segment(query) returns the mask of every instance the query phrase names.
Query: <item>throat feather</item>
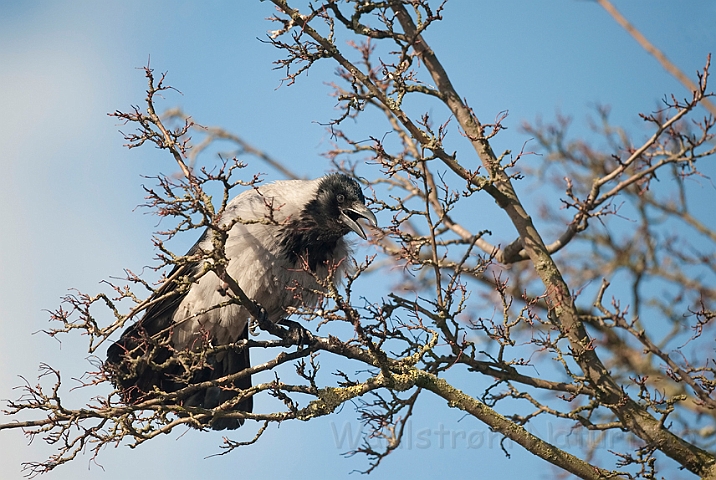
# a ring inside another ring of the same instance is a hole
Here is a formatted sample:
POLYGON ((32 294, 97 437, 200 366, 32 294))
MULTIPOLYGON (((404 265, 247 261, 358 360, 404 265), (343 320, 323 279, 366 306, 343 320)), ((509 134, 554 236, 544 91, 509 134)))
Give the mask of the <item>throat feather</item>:
POLYGON ((333 258, 339 242, 344 234, 344 232, 319 227, 316 223, 304 218, 290 223, 281 229, 280 237, 281 255, 291 263, 296 265, 306 260, 311 271, 315 272, 318 266, 333 258))

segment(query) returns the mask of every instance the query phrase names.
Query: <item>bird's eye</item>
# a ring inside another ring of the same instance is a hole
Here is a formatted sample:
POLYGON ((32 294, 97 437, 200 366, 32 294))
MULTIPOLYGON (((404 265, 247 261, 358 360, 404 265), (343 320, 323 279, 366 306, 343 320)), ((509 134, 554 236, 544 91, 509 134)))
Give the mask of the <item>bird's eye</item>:
POLYGON ((344 202, 345 198, 346 197, 342 194, 338 194, 336 197, 337 202, 340 204, 342 204, 344 202))

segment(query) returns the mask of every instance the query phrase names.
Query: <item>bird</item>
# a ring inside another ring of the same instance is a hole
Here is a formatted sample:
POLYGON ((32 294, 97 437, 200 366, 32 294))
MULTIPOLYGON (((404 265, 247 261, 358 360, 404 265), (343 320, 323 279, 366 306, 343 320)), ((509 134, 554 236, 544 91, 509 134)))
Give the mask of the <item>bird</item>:
MULTIPOLYGON (((317 279, 327 278, 331 270, 336 284, 350 269, 351 246, 344 237, 351 231, 366 240, 360 218, 377 227, 376 217, 368 207, 360 186, 356 180, 344 174, 334 173, 312 180, 284 180, 265 184, 246 190, 229 201, 219 222, 228 232, 224 246, 227 260, 226 272, 250 299, 262 307, 266 319, 272 322, 286 321, 294 307, 317 305, 322 289, 317 279)), ((230 299, 226 286, 213 270, 206 271, 206 260, 184 262, 174 267, 164 284, 155 290, 142 317, 122 333, 119 339, 108 348, 105 369, 125 404, 133 404, 194 385, 238 373, 250 367, 249 349, 227 348, 202 357, 201 352, 209 347, 228 345, 248 338, 249 310, 230 299), (181 353, 192 353, 203 362, 192 367, 179 359, 181 353)), ((238 391, 251 388, 251 377, 239 375, 231 385, 190 388, 184 398, 172 400, 183 407, 215 408, 237 398, 238 391)), ((237 429, 244 420, 215 415, 196 428, 210 427, 215 430, 237 429)), ((184 258, 210 251, 214 246, 212 229, 207 229, 184 258)), ((230 406, 235 410, 253 412, 253 397, 248 397, 230 406)))

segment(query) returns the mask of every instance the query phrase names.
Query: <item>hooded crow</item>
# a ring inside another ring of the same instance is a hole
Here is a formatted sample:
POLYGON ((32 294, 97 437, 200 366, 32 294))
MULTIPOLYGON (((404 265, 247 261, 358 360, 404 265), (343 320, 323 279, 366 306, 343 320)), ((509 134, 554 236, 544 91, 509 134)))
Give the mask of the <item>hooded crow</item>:
MULTIPOLYGON (((355 180, 343 174, 332 174, 315 180, 278 181, 245 191, 230 201, 221 220, 222 226, 231 226, 224 247, 228 263, 226 270, 248 297, 262 306, 268 319, 274 323, 286 318, 294 307, 316 305, 322 289, 315 278, 327 278, 330 269, 334 267, 337 281, 343 277, 351 251, 343 237, 352 230, 365 240, 366 234, 357 220, 361 218, 376 226, 376 217, 366 206, 363 193, 355 180)), ((120 339, 109 347, 105 368, 126 403, 137 403, 164 393, 175 392, 188 386, 234 374, 250 367, 249 348, 237 349, 228 348, 205 356, 200 355, 205 348, 226 345, 248 337, 249 311, 229 298, 225 286, 212 270, 190 283, 205 268, 204 261, 175 266, 166 283, 157 290, 144 316, 121 335, 120 339), (182 351, 202 360, 177 360, 182 351)), ((247 375, 234 381, 230 388, 215 386, 193 390, 176 401, 184 407, 214 408, 237 396, 237 390, 250 388, 252 379, 247 375)), ((207 423, 215 430, 238 428, 244 421, 218 417, 207 423)), ((213 249, 212 235, 208 229, 187 255, 213 249)), ((253 405, 251 397, 238 403, 236 409, 251 413, 253 405)))

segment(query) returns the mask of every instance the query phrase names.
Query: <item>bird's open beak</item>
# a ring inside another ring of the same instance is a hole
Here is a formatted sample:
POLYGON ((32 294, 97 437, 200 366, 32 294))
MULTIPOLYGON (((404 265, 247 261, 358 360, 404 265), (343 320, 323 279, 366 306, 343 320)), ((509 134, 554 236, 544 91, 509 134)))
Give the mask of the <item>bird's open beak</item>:
POLYGON ((372 211, 368 209, 365 205, 359 202, 356 202, 350 206, 342 209, 339 217, 341 221, 353 231, 358 234, 361 238, 366 239, 366 235, 363 229, 357 221, 358 218, 362 218, 368 221, 373 226, 377 226, 377 221, 375 216, 372 211))

